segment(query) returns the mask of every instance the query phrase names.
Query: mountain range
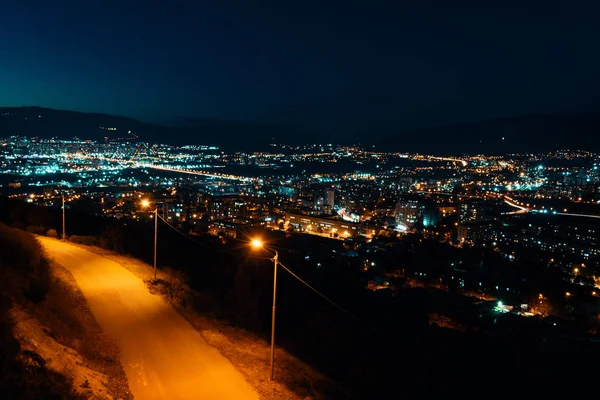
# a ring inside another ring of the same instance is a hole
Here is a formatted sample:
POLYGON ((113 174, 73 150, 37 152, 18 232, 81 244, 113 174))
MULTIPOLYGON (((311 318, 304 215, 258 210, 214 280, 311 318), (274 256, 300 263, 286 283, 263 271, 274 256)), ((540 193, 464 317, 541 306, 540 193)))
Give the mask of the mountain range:
MULTIPOLYGON (((304 133, 289 127, 275 125, 226 121, 207 119, 182 121, 177 125, 161 125, 145 123, 131 118, 104 114, 78 112, 37 107, 0 107, 0 138, 15 135, 34 137, 78 138, 96 140, 137 140, 178 145, 189 144, 217 145, 226 150, 265 150, 269 143, 302 144, 327 141, 315 133, 304 133)), ((567 148, 600 152, 600 114, 582 113, 578 114, 552 114, 530 115, 437 127, 411 131, 396 130, 365 132, 359 135, 337 137, 337 144, 360 143, 364 145, 374 145, 376 149, 417 152, 433 154, 498 154, 547 151, 567 148)))

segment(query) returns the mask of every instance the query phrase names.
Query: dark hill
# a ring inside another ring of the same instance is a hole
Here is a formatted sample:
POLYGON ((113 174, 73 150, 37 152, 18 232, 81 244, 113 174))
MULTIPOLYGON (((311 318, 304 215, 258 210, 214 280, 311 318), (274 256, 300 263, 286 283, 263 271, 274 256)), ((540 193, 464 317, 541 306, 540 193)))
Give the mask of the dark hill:
POLYGON ((113 140, 121 138, 179 145, 186 144, 196 144, 217 145, 230 150, 241 150, 262 149, 276 138, 292 138, 299 137, 291 129, 265 124, 255 124, 213 120, 208 119, 188 121, 189 126, 163 126, 144 123, 131 118, 102 114, 57 110, 39 107, 0 107, 0 137, 16 135, 35 137, 46 137, 91 139, 101 141, 106 139, 113 140))
POLYGON ((377 144, 400 151, 411 151, 435 154, 500 154, 530 152, 541 152, 562 149, 575 149, 593 151, 600 151, 600 114, 585 113, 587 114, 553 114, 531 115, 512 118, 495 119, 471 123, 464 123, 395 134, 381 134, 377 144))
MULTIPOLYGON (((15 135, 29 136, 91 139, 101 141, 106 139, 115 140, 120 138, 178 145, 189 144, 217 145, 226 150, 265 150, 269 143, 303 144, 322 141, 317 135, 303 134, 293 129, 274 125, 224 121, 208 119, 188 119, 171 126, 149 124, 130 118, 105 114, 85 113, 36 107, 0 107, 0 137, 15 135)), ((463 123, 408 132, 371 132, 355 137, 340 135, 337 143, 357 142, 367 145, 375 144, 379 149, 437 154, 498 154, 547 151, 566 148, 594 151, 600 151, 600 114, 560 114, 532 115, 470 123, 463 123)))

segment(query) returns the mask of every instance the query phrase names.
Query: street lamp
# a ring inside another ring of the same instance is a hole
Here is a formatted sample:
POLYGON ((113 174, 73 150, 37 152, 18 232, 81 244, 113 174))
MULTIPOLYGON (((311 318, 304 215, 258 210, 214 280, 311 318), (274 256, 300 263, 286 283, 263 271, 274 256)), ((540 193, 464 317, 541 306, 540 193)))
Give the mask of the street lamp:
POLYGON ((64 194, 61 195, 62 199, 62 240, 66 240, 66 235, 65 216, 65 201, 64 194))
MULTIPOLYGON (((272 259, 274 266, 273 294, 272 313, 271 341, 270 354, 270 381, 274 380, 274 351, 275 329, 276 303, 277 274, 277 268, 279 261, 278 256, 278 252, 274 249, 274 255, 272 259)), ((259 239, 254 239, 250 242, 253 248, 258 249, 265 248, 264 243, 259 239)))
MULTIPOLYGON (((153 265, 154 279, 156 282, 156 277, 157 255, 157 237, 158 219, 158 215, 157 211, 158 209, 155 205, 154 212, 155 231, 154 240, 154 261, 153 265)), ((141 202, 142 207, 146 208, 150 206, 150 201, 144 198, 141 202)))

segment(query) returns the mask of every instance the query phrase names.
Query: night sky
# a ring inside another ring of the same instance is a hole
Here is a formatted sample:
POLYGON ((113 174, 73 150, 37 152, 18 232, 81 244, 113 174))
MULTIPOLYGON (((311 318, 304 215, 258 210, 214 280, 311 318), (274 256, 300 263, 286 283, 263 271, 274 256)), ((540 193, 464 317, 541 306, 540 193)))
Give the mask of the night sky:
POLYGON ((415 1, 416 5, 397 5, 402 1, 237 1, 108 1, 94 0, 76 1, 21 0, 0 2, 0 106, 35 105, 65 109, 126 115, 150 122, 167 122, 183 118, 209 118, 276 123, 314 131, 337 132, 388 128, 409 129, 457 122, 536 113, 597 110, 600 87, 600 1, 471 1, 459 6, 452 1, 415 1))

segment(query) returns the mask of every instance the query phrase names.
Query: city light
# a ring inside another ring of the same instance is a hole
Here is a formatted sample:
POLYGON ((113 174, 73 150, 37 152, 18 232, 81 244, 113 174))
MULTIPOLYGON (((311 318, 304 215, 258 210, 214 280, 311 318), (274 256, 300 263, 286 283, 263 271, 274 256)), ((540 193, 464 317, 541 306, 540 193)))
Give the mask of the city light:
POLYGON ((446 397, 590 397, 596 380, 595 357, 600 345, 600 115, 597 99, 600 2, 471 2, 434 6, 369 2, 278 2, 275 6, 253 2, 242 8, 204 2, 75 2, 67 8, 18 0, 1 7, 3 50, 0 120, 0 271, 6 307, 0 306, 3 389, 11 398, 80 397, 159 399, 427 398, 446 397))

